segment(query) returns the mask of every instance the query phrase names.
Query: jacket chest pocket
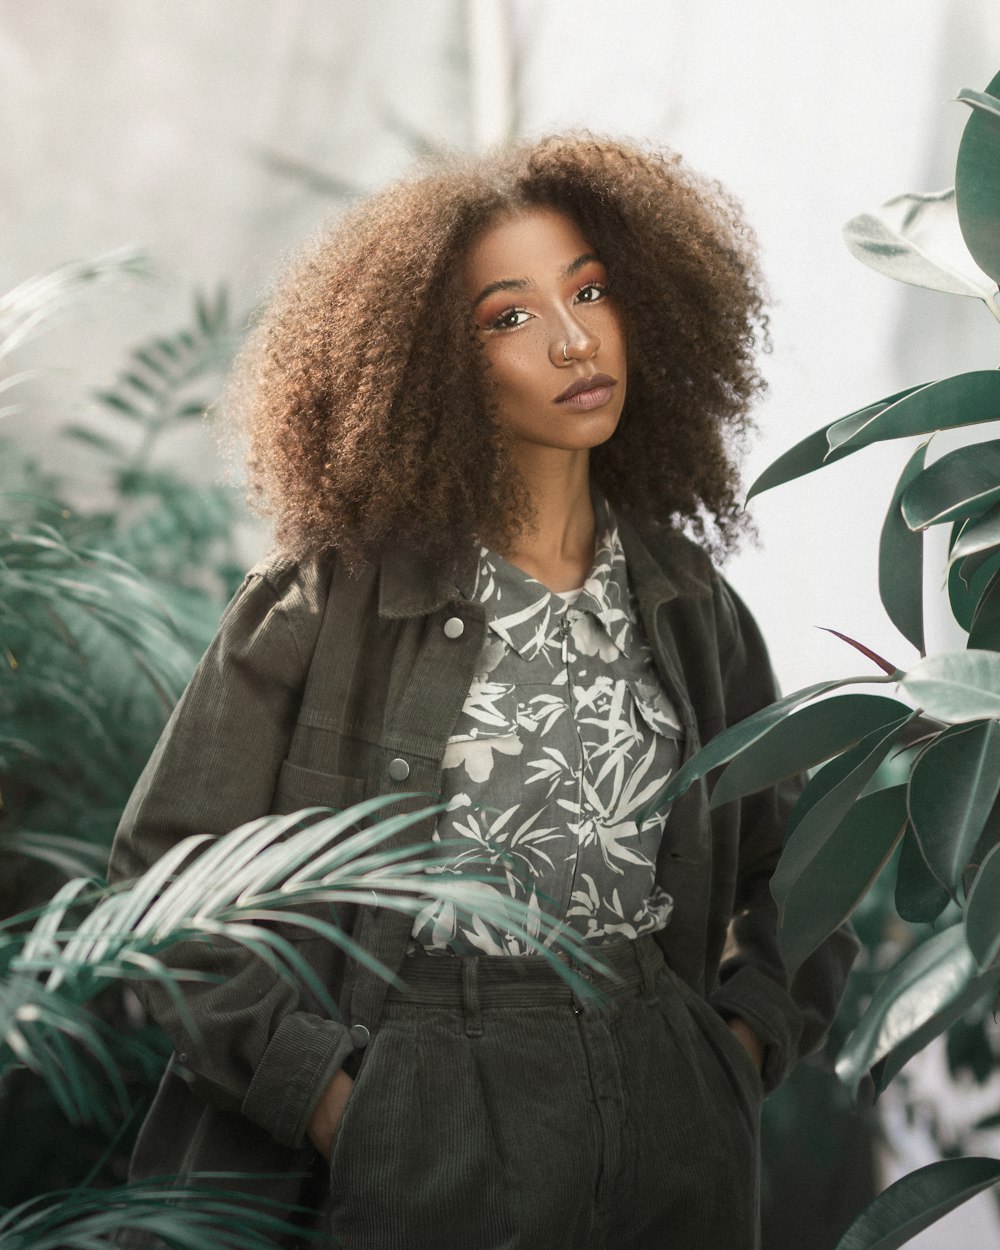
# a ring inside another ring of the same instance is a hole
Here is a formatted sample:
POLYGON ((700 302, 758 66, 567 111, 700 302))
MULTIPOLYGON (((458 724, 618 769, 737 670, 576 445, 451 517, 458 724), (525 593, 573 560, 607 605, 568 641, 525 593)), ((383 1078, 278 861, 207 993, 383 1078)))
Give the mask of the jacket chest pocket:
POLYGON ((365 796, 365 783, 360 777, 330 773, 309 769, 285 760, 281 767, 272 804, 272 811, 277 814, 286 814, 308 807, 320 806, 332 808, 339 811, 363 800, 365 796))

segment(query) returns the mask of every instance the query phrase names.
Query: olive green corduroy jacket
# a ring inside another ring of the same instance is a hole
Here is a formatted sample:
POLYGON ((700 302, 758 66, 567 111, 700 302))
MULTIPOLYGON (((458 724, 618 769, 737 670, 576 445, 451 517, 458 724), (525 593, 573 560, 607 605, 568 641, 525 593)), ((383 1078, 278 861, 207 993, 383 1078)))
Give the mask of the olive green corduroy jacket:
MULTIPOLYGON (((218 835, 263 814, 320 805, 338 808, 379 793, 439 792, 443 751, 470 685, 486 629, 483 605, 462 600, 449 579, 430 575, 409 556, 389 552, 378 567, 351 577, 334 555, 302 562, 276 557, 253 569, 224 615, 218 634, 179 703, 125 811, 112 851, 111 875, 116 881, 138 875, 182 837, 192 834, 218 835), (445 622, 458 616, 465 625, 458 638, 445 633, 445 622)), ((185 996, 199 1033, 197 1044, 176 1005, 155 993, 149 1005, 177 1048, 140 1136, 132 1167, 136 1176, 221 1169, 284 1173, 284 1178, 252 1185, 252 1193, 313 1203, 310 1176, 322 1188, 322 1168, 304 1133, 320 1092, 352 1048, 347 1031, 352 1024, 377 1025, 384 983, 346 962, 339 948, 298 928, 288 933, 340 1002, 341 1020, 330 1020, 304 990, 297 991, 240 950, 217 945, 210 963, 225 981, 191 986, 185 996)), ((657 880, 676 901, 671 923, 657 936, 670 967, 722 1011, 744 1017, 766 1043, 764 1088, 775 1087, 797 1056, 819 1045, 833 1016, 857 945, 849 931, 840 930, 804 964, 790 986, 776 943, 776 908, 768 887, 797 785, 783 785, 709 811, 706 785, 700 782, 675 803, 669 814, 657 866, 657 880)), ((774 700, 774 682, 759 631, 746 609, 699 548, 668 527, 635 527, 623 518, 619 525, 631 579, 661 679, 683 722, 686 758, 717 732, 774 700)), ((412 919, 387 909, 343 909, 344 927, 391 968, 401 965, 412 919)), ((429 840, 426 821, 400 835, 416 843, 429 840)))

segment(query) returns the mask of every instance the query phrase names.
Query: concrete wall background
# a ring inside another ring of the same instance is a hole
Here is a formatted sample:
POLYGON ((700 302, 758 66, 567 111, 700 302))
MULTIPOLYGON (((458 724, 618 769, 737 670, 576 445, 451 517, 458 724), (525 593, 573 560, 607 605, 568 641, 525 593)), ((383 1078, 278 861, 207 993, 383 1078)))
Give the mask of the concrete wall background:
MULTIPOLYGON (((669 144, 738 193, 759 235, 775 301, 769 396, 759 414, 760 438, 747 467, 748 483, 772 458, 820 424, 902 386, 997 361, 995 324, 978 304, 898 286, 857 264, 839 241, 843 221, 901 192, 949 186, 965 109, 949 102, 962 85, 982 89, 1000 66, 1000 8, 990 0, 845 0, 835 5, 807 5, 795 0, 492 0, 385 0, 362 5, 343 0, 0 0, 0 291, 63 262, 136 242, 149 251, 163 275, 158 285, 107 290, 17 358, 17 366, 57 366, 27 394, 28 413, 8 419, 0 432, 50 458, 71 454, 52 440, 53 429, 81 406, 88 389, 111 380, 129 346, 186 321, 192 289, 228 282, 238 308, 258 299, 289 253, 335 211, 335 203, 269 167, 265 153, 282 153, 365 191, 405 168, 417 135, 463 146, 498 136, 513 124, 522 134, 578 125, 669 144), (505 46, 516 70, 506 75, 505 46)), ((754 507, 763 543, 734 560, 729 573, 761 619, 785 688, 863 669, 842 644, 812 627, 828 624, 864 640, 905 667, 914 656, 880 611, 874 557, 884 507, 908 448, 878 448, 762 498, 754 507)), ((218 474, 210 433, 197 428, 170 453, 198 479, 218 474)), ((94 465, 83 448, 72 452, 84 491, 101 489, 94 465)), ((950 638, 943 613, 933 604, 932 646, 950 638)), ((258 532, 248 539, 247 560, 255 559, 267 540, 258 532)), ((957 1244, 928 1234, 913 1245, 957 1244)), ((963 1244, 987 1244, 966 1227, 963 1244)))

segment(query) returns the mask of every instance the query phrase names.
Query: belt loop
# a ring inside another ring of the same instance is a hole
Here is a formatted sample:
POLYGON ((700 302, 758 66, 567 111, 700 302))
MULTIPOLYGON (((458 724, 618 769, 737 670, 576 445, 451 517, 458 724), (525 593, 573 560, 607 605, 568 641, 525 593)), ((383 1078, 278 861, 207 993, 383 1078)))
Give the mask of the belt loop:
POLYGON ((656 986, 656 976, 663 963, 662 957, 655 938, 649 934, 637 940, 636 951, 642 977, 642 987, 644 1000, 649 1004, 653 1004, 658 1001, 656 986))
POLYGON ((462 957, 462 998, 465 1017, 465 1032, 467 1037, 474 1038, 481 1037, 483 1033, 478 990, 478 956, 462 957))

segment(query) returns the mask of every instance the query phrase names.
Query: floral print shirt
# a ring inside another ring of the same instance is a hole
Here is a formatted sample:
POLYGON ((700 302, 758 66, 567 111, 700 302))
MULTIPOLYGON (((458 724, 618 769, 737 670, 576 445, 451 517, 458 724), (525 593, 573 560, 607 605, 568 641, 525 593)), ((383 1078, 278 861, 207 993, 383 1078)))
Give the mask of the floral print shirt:
MULTIPOLYGON (((614 515, 606 501, 598 502, 595 563, 578 596, 557 594, 486 548, 481 548, 474 583, 462 591, 486 606, 488 629, 477 671, 443 758, 443 801, 448 804, 433 835, 442 845, 442 861, 432 871, 489 876, 487 889, 518 898, 599 944, 633 938, 666 926, 673 902, 655 883, 654 867, 666 814, 651 815, 640 825, 636 817, 677 766, 682 735, 678 718, 659 683, 630 588, 614 515)), ((514 955, 530 953, 530 947, 478 917, 461 918, 450 903, 429 904, 416 917, 412 939, 431 953, 514 955)))

